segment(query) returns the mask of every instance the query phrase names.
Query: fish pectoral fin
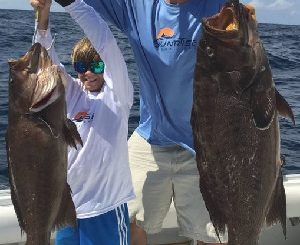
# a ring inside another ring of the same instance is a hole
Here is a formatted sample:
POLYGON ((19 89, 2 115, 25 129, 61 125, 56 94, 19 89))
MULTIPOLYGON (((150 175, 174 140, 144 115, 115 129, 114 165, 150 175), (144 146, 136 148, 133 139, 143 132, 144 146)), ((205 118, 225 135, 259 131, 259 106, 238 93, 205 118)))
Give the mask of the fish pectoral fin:
POLYGON ((54 228, 60 228, 66 225, 69 225, 73 227, 76 227, 77 222, 76 219, 76 213, 74 204, 72 200, 70 186, 66 183, 65 189, 63 193, 59 210, 55 221, 54 228))
POLYGON ((283 230, 283 233, 286 239, 286 199, 285 190, 283 184, 283 178, 281 172, 280 173, 278 177, 277 182, 272 195, 269 205, 269 209, 266 216, 266 224, 268 225, 272 225, 277 223, 280 222, 283 230))
POLYGON ((258 76, 258 81, 253 84, 250 89, 251 89, 251 107, 253 115, 254 122, 256 127, 261 130, 264 130, 268 128, 272 122, 275 116, 276 112, 276 108, 275 89, 274 82, 272 78, 270 73, 266 71, 266 72, 261 73, 259 77, 258 76))
POLYGON ((78 133, 76 125, 69 119, 68 118, 65 122, 63 129, 63 133, 66 143, 71 146, 77 149, 77 144, 80 144, 82 147, 83 145, 83 143, 79 133, 78 133))
POLYGON ((276 106, 277 110, 281 116, 291 119, 291 120, 295 126, 295 120, 293 112, 290 106, 283 96, 275 89, 276 95, 276 106))
POLYGON ((259 92, 255 91, 256 92, 252 93, 251 104, 252 112, 255 125, 257 128, 263 130, 268 128, 272 122, 275 115, 275 101, 274 90, 271 88, 266 91, 259 92))

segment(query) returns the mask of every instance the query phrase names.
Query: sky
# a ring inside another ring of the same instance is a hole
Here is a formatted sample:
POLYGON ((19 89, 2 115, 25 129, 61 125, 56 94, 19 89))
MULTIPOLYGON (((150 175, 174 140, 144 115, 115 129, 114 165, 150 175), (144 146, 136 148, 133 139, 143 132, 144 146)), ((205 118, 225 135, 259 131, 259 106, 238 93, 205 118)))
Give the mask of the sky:
MULTIPOLYGON (((258 22, 263 23, 287 24, 294 25, 300 25, 300 0, 241 0, 242 3, 250 3, 254 5, 256 9, 256 13, 258 22)), ((21 9, 32 10, 28 0, 0 0, 0 9, 21 9)), ((63 11, 65 10, 53 1, 53 3, 51 11, 63 11)))

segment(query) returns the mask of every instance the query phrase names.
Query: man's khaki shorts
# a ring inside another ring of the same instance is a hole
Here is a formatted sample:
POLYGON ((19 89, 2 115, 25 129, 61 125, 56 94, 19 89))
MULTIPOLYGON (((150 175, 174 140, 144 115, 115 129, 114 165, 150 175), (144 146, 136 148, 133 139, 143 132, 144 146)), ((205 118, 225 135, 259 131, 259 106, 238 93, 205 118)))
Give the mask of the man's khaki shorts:
POLYGON ((163 221, 170 207, 171 201, 173 199, 177 214, 177 219, 180 231, 180 235, 196 240, 207 242, 219 242, 212 225, 199 188, 199 176, 194 154, 180 146, 171 146, 163 147, 151 145, 138 134, 134 132, 128 141, 129 147, 129 159, 136 199, 128 202, 129 213, 131 221, 136 218, 137 224, 145 230, 149 234, 157 233, 161 231, 163 221))

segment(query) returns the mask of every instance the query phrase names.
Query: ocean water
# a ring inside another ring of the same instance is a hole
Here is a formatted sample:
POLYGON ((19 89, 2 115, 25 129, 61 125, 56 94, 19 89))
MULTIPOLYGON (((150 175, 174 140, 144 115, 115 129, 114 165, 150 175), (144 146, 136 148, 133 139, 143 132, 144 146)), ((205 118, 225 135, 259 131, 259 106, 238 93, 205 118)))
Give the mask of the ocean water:
MULTIPOLYGON (((300 41, 300 26, 292 26, 268 24, 260 24, 259 27, 260 34, 267 52, 272 70, 274 79, 278 90, 286 99, 293 109, 296 121, 296 126, 293 126, 291 122, 285 119, 280 119, 282 155, 284 156, 286 163, 284 167, 284 174, 300 173, 300 41)), ((5 143, 5 135, 7 124, 8 100, 8 66, 7 61, 10 59, 17 59, 22 55, 24 55, 31 45, 32 36, 34 29, 34 15, 33 11, 10 10, 0 10, 0 189, 8 188, 7 165, 5 143)), ((52 34, 57 33, 55 46, 60 59, 65 66, 68 72, 75 75, 72 69, 70 61, 70 55, 71 49, 75 42, 83 35, 82 32, 75 22, 65 13, 51 13, 51 22, 52 34)), ((138 124, 139 118, 139 93, 138 76, 136 66, 131 48, 125 36, 121 33, 113 26, 110 27, 118 41, 121 50, 128 66, 129 75, 134 85, 134 104, 132 108, 129 123, 129 134, 131 134, 138 124)))

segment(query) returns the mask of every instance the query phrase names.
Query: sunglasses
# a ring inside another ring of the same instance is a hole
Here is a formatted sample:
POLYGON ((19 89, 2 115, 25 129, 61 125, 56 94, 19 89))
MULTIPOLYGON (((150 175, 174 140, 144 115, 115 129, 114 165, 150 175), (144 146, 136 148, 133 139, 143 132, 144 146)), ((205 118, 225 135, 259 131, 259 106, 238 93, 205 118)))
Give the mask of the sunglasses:
POLYGON ((88 63, 81 61, 76 61, 78 62, 74 62, 74 68, 76 72, 80 73, 84 73, 88 71, 89 69, 92 73, 96 74, 100 74, 104 73, 104 69, 105 65, 103 61, 99 61, 88 63))

